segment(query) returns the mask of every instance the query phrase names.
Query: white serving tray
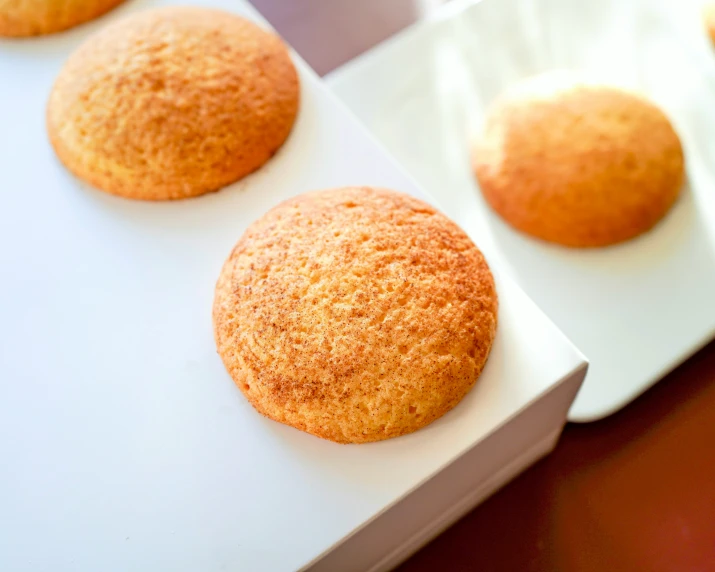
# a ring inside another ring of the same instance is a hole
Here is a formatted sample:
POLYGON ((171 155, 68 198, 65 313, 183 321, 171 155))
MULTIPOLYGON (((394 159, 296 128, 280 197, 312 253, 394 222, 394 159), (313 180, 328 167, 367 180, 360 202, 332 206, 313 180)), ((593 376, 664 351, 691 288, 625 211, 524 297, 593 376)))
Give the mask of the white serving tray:
POLYGON ((458 0, 447 4, 435 18, 419 23, 328 75, 328 84, 435 199, 530 296, 591 361, 588 377, 568 416, 573 422, 600 419, 624 406, 715 336, 715 146, 711 145, 715 132, 715 56, 705 41, 696 2, 668 0, 485 0, 480 3, 458 0), (508 228, 485 204, 469 169, 468 138, 479 130, 485 107, 507 86, 524 77, 555 68, 585 70, 610 82, 642 90, 668 112, 681 136, 687 153, 689 185, 670 215, 649 234, 623 245, 593 251, 571 250, 534 241, 508 228))
MULTIPOLYGON (((137 203, 92 190, 72 177, 56 159, 45 135, 44 110, 51 84, 69 53, 94 30, 131 11, 172 2, 134 0, 97 22, 54 37, 0 42, 0 289, 0 571, 148 571, 291 570, 332 561, 340 570, 380 568, 394 564, 485 496, 553 447, 585 372, 585 360, 547 318, 509 279, 496 275, 501 302, 499 329, 489 362, 477 386, 458 407, 428 428, 403 438, 362 446, 339 446, 267 420, 253 410, 233 384, 215 351, 210 317, 214 285, 224 259, 247 225, 278 201, 307 190, 353 184, 375 184, 425 196, 297 57, 303 92, 298 124, 284 148, 258 173, 213 195, 174 203, 137 203), (368 543, 355 558, 350 552, 380 529, 380 543, 368 543)), ((262 21, 246 3, 214 0, 203 4, 227 8, 262 21)))

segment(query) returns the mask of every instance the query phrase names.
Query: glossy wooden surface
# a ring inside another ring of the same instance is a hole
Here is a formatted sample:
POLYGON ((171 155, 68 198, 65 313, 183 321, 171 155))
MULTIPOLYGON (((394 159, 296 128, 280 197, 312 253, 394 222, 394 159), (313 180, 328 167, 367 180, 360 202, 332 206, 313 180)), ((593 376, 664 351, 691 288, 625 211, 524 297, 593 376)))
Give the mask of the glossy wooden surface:
MULTIPOLYGON (((567 426, 557 449, 400 566, 400 572, 452 571, 511 571, 598 572, 605 571, 702 572, 715 571, 715 343, 711 344, 626 408, 604 420, 592 424, 567 426)), ((292 46, 320 73, 327 72, 389 36, 440 4, 443 0, 252 0, 292 46)))

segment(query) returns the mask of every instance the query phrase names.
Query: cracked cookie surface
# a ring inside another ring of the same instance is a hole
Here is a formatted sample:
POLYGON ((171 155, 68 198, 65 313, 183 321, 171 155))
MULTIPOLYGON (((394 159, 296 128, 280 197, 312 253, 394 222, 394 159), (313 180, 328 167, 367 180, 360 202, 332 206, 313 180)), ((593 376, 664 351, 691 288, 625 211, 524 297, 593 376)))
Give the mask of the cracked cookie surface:
POLYGON ((185 7, 172 7, 136 13, 96 33, 72 54, 56 80, 47 108, 47 126, 50 140, 59 158, 75 175, 101 190, 133 199, 156 200, 179 199, 215 191, 246 176, 266 163, 286 140, 295 121, 299 103, 299 79, 286 47, 277 36, 238 16, 217 10, 185 7))
POLYGON ((251 225, 240 239, 225 264, 217 284, 213 312, 215 338, 219 354, 236 384, 255 408, 268 417, 326 439, 346 444, 375 441, 410 433, 424 427, 457 405, 476 382, 488 357, 497 325, 497 296, 491 272, 481 252, 458 226, 426 203, 398 192, 362 187, 308 193, 281 203, 251 225))

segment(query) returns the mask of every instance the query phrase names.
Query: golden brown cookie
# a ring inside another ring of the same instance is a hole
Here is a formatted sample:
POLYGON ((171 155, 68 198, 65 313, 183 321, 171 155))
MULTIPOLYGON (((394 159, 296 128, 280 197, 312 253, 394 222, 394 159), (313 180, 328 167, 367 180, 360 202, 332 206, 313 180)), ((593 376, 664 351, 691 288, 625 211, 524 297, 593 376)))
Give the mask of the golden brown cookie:
POLYGON ((702 13, 706 31, 710 38, 711 42, 715 43, 715 3, 709 3, 705 5, 702 13))
POLYGON ((491 272, 480 251, 459 227, 427 204, 402 193, 372 188, 347 188, 304 194, 280 204, 251 225, 234 248, 224 266, 217 285, 213 311, 215 337, 219 353, 230 375, 254 407, 267 417, 339 443, 362 443, 399 436, 422 428, 455 407, 475 383, 488 357, 497 324, 497 297, 491 272))
POLYGON ((684 181, 684 158, 680 141, 670 122, 660 109, 642 97, 616 88, 585 82, 567 73, 551 73, 522 82, 500 99, 488 113, 483 134, 473 147, 473 168, 485 199, 503 219, 518 230, 543 240, 574 247, 598 247, 625 241, 649 230, 668 212, 678 196, 684 181))
POLYGON ((181 199, 220 189, 261 167, 286 140, 294 123, 299 103, 299 79, 284 43, 273 34, 240 17, 225 12, 200 8, 172 7, 138 13, 105 28, 92 37, 71 56, 58 77, 49 100, 47 118, 49 137, 60 159, 74 174, 105 191, 130 198, 149 200, 181 199))
POLYGON ((97 18, 125 0, 0 0, 0 36, 13 37, 27 37, 55 33, 97 18))

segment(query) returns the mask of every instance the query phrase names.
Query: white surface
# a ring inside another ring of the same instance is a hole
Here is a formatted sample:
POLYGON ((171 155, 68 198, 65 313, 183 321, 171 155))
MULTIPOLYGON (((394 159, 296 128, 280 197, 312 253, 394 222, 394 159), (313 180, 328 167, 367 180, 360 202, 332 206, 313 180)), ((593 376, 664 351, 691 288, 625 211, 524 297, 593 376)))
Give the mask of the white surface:
MULTIPOLYGON (((451 505, 447 505, 447 509, 431 518, 427 527, 408 538, 407 542, 389 554, 374 566, 368 569, 354 568, 360 572, 388 572, 392 570, 471 511, 476 506, 500 488, 504 482, 508 482, 524 470, 524 466, 531 465, 552 451, 560 436, 563 428, 561 425, 557 430, 538 441, 524 453, 506 465, 481 486, 471 491, 456 503, 451 505)), ((435 485, 440 486, 452 486, 453 482, 440 482, 445 470, 436 480, 435 485)), ((348 572, 342 568, 340 572, 348 572)), ((465 471, 470 468, 465 466, 465 471)))
MULTIPOLYGON (((246 226, 279 200, 306 190, 350 184, 378 184, 421 194, 409 178, 390 160, 303 64, 299 65, 304 95, 297 125, 285 147, 257 174, 216 194, 181 202, 152 204, 124 200, 90 189, 70 176, 54 157, 44 131, 44 109, 50 86, 68 53, 94 30, 121 15, 151 5, 177 3, 134 0, 100 21, 53 38, 0 42, 0 187, 0 270, 0 571, 141 571, 296 570, 414 488, 554 386, 558 380, 582 366, 582 357, 521 291, 504 279, 497 280, 501 298, 500 324, 492 355, 479 384, 455 410, 424 430, 410 436, 372 445, 339 446, 267 420, 256 414, 231 381, 215 351, 210 320, 214 283, 224 259, 246 226)), ((253 14, 244 4, 223 0, 204 3, 253 14)))
POLYGON ((534 462, 553 449, 565 422, 566 414, 583 380, 585 368, 580 369, 479 443, 438 474, 402 499, 312 567, 309 572, 378 572, 390 570, 534 462))
POLYGON ((626 0, 485 0, 478 4, 457 1, 446 6, 439 19, 420 23, 329 75, 328 83, 450 216, 462 225, 498 265, 502 267, 583 352, 591 363, 587 379, 568 417, 575 421, 589 421, 608 415, 633 399, 715 335, 715 148, 711 143, 715 132, 715 55, 706 42, 696 1, 626 0), (650 233, 624 245, 594 251, 570 250, 537 242, 511 230, 485 204, 472 177, 468 155, 469 137, 478 132, 485 107, 507 86, 521 78, 554 68, 583 70, 613 83, 638 88, 667 110, 681 136, 686 150, 690 184, 669 216, 650 233))

